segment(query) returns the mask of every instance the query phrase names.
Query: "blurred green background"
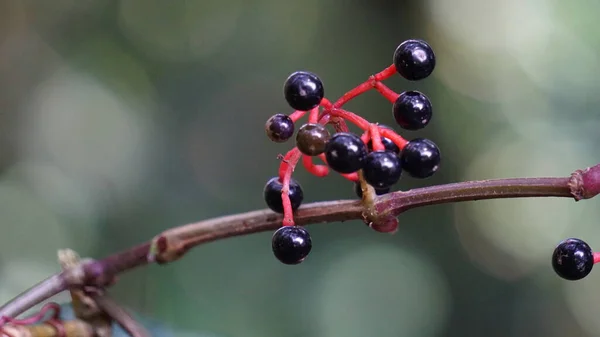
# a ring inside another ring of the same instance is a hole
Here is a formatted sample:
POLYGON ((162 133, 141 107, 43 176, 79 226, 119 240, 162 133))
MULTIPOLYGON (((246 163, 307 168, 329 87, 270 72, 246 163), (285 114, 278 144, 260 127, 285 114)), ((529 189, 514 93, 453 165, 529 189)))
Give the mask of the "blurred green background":
MULTIPOLYGON (((429 137, 442 148, 442 168, 434 178, 420 181, 404 177, 400 189, 464 180, 524 176, 561 176, 599 162, 600 34, 598 1, 503 0, 351 1, 204 0, 200 1, 114 0, 3 0, 0 9, 0 303, 57 270, 56 251, 69 246, 85 256, 100 257, 149 239, 171 226, 265 207, 261 192, 265 182, 277 173, 277 154, 286 152, 292 144, 272 144, 264 134, 264 122, 276 112, 291 113, 282 95, 282 83, 291 72, 303 69, 317 73, 323 79, 327 98, 334 99, 388 65, 398 44, 408 38, 425 38, 435 50, 439 64, 430 79, 413 84, 396 76, 385 83, 397 91, 417 89, 429 96, 435 108, 432 122, 424 131, 399 133, 407 138, 429 137)), ((226 240, 199 247, 176 264, 144 268, 124 275, 112 292, 122 302, 138 312, 187 331, 205 331, 222 337, 497 336, 600 336, 600 272, 578 282, 561 281, 551 270, 550 257, 555 244, 566 237, 581 237, 593 247, 600 247, 598 200, 577 203, 566 199, 475 201, 413 210, 402 215, 397 235, 376 234, 358 221, 310 227, 314 245, 310 258, 297 267, 283 266, 271 255, 270 232, 226 240)), ((317 179, 299 168, 294 175, 303 185, 306 201, 355 198, 352 185, 337 175, 317 179)), ((372 91, 350 103, 347 108, 375 121, 393 126, 390 104, 372 91)))

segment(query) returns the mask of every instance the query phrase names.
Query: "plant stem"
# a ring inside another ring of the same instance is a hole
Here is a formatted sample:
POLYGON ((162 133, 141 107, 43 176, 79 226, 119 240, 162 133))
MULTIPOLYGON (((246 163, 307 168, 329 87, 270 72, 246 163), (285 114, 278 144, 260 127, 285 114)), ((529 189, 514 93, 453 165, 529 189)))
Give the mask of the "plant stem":
MULTIPOLYGON (((64 271, 51 277, 18 296, 0 308, 0 316, 16 316, 53 295, 73 287, 89 286, 104 287, 110 286, 116 275, 151 262, 166 263, 176 260, 181 257, 190 249, 201 244, 221 239, 277 229, 281 226, 283 216, 268 210, 260 210, 239 214, 215 218, 173 228, 165 231, 150 241, 99 260, 94 260, 64 271)), ((373 206, 378 214, 394 217, 409 209, 423 206, 455 202, 489 199, 533 197, 567 197, 576 200, 589 199, 600 193, 600 164, 590 168, 575 171, 570 177, 554 178, 524 178, 472 181, 441 185, 391 193, 375 198, 373 206)), ((307 204, 299 208, 295 215, 295 224, 302 225, 337 222, 360 219, 366 220, 365 207, 361 200, 343 200, 307 204)))

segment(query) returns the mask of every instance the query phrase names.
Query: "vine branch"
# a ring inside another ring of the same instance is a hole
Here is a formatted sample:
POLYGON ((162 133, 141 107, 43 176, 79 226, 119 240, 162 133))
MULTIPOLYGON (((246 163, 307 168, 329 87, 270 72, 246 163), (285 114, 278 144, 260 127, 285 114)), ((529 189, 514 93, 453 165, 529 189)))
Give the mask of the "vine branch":
MULTIPOLYGON (((600 164, 586 169, 573 172, 569 177, 553 178, 520 178, 472 181, 441 185, 391 193, 373 198, 368 202, 361 200, 346 200, 311 203, 300 207, 295 214, 296 225, 305 225, 361 219, 375 229, 384 232, 391 221, 397 221, 396 217, 407 210, 423 206, 455 202, 507 198, 538 197, 561 197, 572 198, 576 201, 592 198, 600 193, 600 164)), ((99 260, 87 261, 50 277, 24 292, 0 308, 0 317, 4 316, 15 317, 35 305, 65 290, 87 286, 104 288, 113 284, 116 275, 152 262, 163 264, 177 260, 193 247, 206 243, 221 239, 277 229, 281 226, 283 216, 266 209, 233 215, 215 218, 168 229, 150 241, 99 260)))

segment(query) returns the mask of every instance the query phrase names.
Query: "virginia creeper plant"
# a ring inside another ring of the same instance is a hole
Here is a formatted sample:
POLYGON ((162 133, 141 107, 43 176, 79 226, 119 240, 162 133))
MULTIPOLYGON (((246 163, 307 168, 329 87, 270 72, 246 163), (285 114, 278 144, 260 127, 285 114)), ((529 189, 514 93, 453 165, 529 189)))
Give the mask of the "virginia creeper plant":
MULTIPOLYGON (((276 175, 267 181, 263 193, 268 209, 210 219, 169 229, 155 236, 150 241, 101 259, 79 259, 74 252, 67 250, 58 253, 63 270, 25 291, 0 308, 0 334, 11 336, 81 336, 108 335, 111 321, 117 322, 132 336, 148 336, 147 332, 124 310, 107 296, 105 290, 115 283, 117 274, 152 263, 163 264, 176 261, 197 245, 221 239, 275 229, 271 242, 274 256, 283 263, 292 265, 303 262, 311 251, 312 239, 304 225, 360 219, 374 231, 391 234, 398 230, 398 215, 412 208, 437 204, 488 199, 534 197, 565 197, 577 201, 594 197, 600 192, 600 164, 573 172, 569 176, 552 178, 517 178, 462 182, 391 192, 391 188, 406 174, 419 179, 428 178, 440 169, 441 151, 433 141, 425 138, 405 139, 391 127, 368 121, 358 114, 342 109, 346 103, 373 88, 392 104, 392 115, 402 130, 420 130, 431 122, 433 114, 432 104, 426 95, 415 90, 397 93, 382 82, 397 74, 410 81, 424 80, 435 70, 436 57, 431 47, 423 40, 406 40, 394 50, 392 64, 369 78, 333 102, 325 98, 323 81, 315 74, 307 71, 295 71, 284 81, 284 97, 294 111, 288 115, 279 113, 270 117, 265 126, 267 136, 274 142, 285 142, 295 137, 295 146, 284 155, 279 156, 280 164, 276 175), (300 183, 291 177, 299 162, 313 176, 324 177, 333 172, 340 174, 354 185, 358 199, 321 202, 302 205, 303 191, 300 183), (70 291, 77 320, 61 321, 59 315, 60 307, 55 303, 49 302, 36 314, 28 318, 17 319, 23 312, 63 291, 70 291), (347 122, 357 126, 362 134, 350 133, 347 122), (304 116, 308 122, 296 128, 304 116)), ((567 280, 579 280, 588 275, 595 263, 600 262, 600 253, 595 253, 582 239, 570 238, 558 244, 551 257, 551 264, 557 275, 567 280)))

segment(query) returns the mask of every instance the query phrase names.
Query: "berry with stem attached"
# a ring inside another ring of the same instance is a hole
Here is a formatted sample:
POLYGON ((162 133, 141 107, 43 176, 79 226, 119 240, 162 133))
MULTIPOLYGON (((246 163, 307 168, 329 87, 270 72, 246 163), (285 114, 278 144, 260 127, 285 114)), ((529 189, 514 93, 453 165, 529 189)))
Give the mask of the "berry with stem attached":
MULTIPOLYGON (((284 210, 282 199, 282 191, 283 185, 279 178, 280 177, 272 177, 267 183, 264 188, 264 192, 263 192, 265 201, 268 207, 275 212, 283 214, 284 210)), ((302 203, 304 195, 301 185, 295 179, 290 179, 288 195, 292 206, 292 210, 296 210, 302 203)))
POLYGON ((555 272, 561 277, 568 280, 579 280, 587 276, 592 270, 594 263, 594 255, 589 245, 582 240, 575 238, 570 238, 559 243, 552 254, 552 265, 555 272))
POLYGON ((438 170, 441 159, 441 154, 439 149, 433 141, 425 138, 417 138, 408 142, 402 150, 400 157, 401 166, 403 170, 413 177, 423 179, 431 176, 438 170))
POLYGON ((388 188, 397 183, 401 176, 402 171, 399 157, 394 153, 387 151, 374 151, 367 155, 363 169, 363 175, 366 182, 375 188, 388 188))
POLYGON ((425 41, 416 39, 411 39, 403 42, 396 49, 393 56, 393 62, 398 73, 407 80, 416 81, 426 78, 432 73, 435 67, 436 63, 435 55, 431 47, 425 41))
POLYGON ((309 123, 303 125, 298 131, 296 138, 296 147, 304 154, 310 156, 316 156, 322 154, 325 150, 326 145, 331 137, 329 131, 323 125, 315 123, 309 123))
POLYGON ((313 109, 319 105, 324 96, 324 87, 322 82, 316 74, 306 71, 298 71, 291 74, 286 80, 284 84, 284 96, 289 105, 295 110, 306 111, 313 109))
POLYGON ((266 133, 270 140, 280 143, 287 141, 293 135, 295 127, 293 120, 289 116, 282 114, 275 114, 268 119, 265 126, 266 133))
POLYGON ((326 146, 325 155, 328 166, 332 169, 340 173, 352 173, 361 169, 365 161, 367 154, 367 149, 361 138, 354 134, 345 132, 341 132, 335 134, 329 141, 326 146))
POLYGON ((272 237, 272 250, 277 259, 284 264, 293 265, 301 263, 307 256, 310 252, 312 247, 312 241, 309 233, 303 227, 297 226, 283 226, 274 233, 272 237))
POLYGON ((407 130, 418 130, 424 128, 430 122, 432 115, 432 106, 430 101, 427 96, 417 91, 405 91, 399 95, 393 105, 393 116, 400 127, 407 130))

